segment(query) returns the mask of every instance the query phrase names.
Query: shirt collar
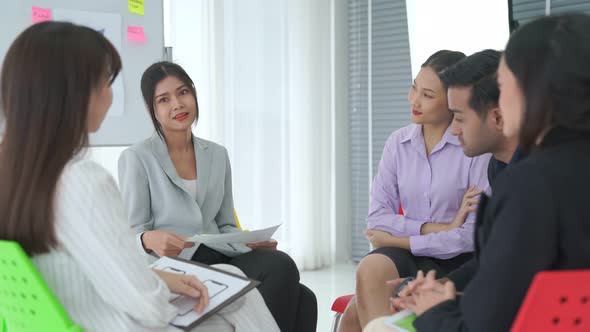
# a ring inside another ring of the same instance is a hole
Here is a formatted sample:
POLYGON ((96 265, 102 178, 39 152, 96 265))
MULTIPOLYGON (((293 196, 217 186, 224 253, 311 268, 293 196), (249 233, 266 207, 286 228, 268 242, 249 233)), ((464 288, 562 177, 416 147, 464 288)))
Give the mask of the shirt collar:
POLYGON ((517 147, 514 152, 510 161, 509 160, 509 164, 512 164, 517 162, 525 158, 526 157, 526 153, 524 151, 521 146, 517 146, 517 147))
MULTIPOLYGON (((407 132, 400 142, 404 143, 410 141, 419 143, 423 143, 424 141, 422 134, 422 125, 414 125, 412 129, 407 132)), ((457 136, 451 134, 451 126, 449 125, 444 134, 439 144, 442 146, 447 143, 457 146, 461 146, 459 140, 457 136)))
POLYGON ((451 144, 456 146, 460 146, 460 142, 459 141, 458 136, 452 135, 451 132, 451 126, 450 123, 444 134, 441 140, 442 143, 446 143, 451 144))
POLYGON ((410 141, 416 141, 416 140, 421 138, 422 134, 421 133, 422 129, 422 125, 416 125, 414 124, 411 129, 407 131, 401 141, 403 143, 410 141))

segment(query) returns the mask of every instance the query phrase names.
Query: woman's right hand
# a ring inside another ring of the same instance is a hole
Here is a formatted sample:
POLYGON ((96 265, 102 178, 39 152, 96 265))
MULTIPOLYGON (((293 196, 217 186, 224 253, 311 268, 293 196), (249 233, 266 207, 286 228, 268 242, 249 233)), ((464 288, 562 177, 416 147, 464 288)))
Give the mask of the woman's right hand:
POLYGON ((454 228, 462 226, 464 224, 469 213, 477 211, 477 205, 479 202, 479 196, 483 191, 478 189, 474 186, 471 186, 465 193, 459 210, 455 218, 451 224, 451 227, 454 228))
POLYGON ((199 300, 194 309, 197 312, 201 313, 204 308, 208 305, 209 301, 208 288, 198 279, 195 276, 172 273, 159 270, 153 270, 165 282, 172 293, 188 296, 199 300))
POLYGON ((142 243, 145 249, 153 251, 160 257, 167 256, 174 257, 178 256, 183 249, 193 247, 195 243, 186 241, 186 238, 172 232, 163 230, 154 230, 152 231, 147 231, 142 234, 142 243))

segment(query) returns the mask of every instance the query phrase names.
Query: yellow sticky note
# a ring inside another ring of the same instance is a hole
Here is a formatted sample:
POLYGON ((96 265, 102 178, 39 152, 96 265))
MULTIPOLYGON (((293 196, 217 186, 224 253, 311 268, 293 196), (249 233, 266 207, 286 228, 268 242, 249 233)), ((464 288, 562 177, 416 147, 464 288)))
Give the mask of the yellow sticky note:
POLYGON ((128 0, 128 9, 131 13, 144 16, 144 0, 128 0))

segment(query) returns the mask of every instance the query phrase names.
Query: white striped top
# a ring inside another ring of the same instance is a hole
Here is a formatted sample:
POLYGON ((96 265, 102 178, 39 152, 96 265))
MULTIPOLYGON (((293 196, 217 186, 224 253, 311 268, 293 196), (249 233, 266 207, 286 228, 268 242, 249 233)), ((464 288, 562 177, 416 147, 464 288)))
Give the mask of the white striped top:
POLYGON ((86 331, 177 331, 168 324, 176 315, 175 308, 168 302, 171 294, 168 288, 156 274, 147 267, 145 256, 140 253, 134 242, 134 234, 128 225, 120 193, 111 175, 99 165, 89 160, 76 160, 67 165, 58 184, 55 205, 55 222, 57 240, 60 246, 49 253, 33 257, 33 261, 72 319, 86 331))

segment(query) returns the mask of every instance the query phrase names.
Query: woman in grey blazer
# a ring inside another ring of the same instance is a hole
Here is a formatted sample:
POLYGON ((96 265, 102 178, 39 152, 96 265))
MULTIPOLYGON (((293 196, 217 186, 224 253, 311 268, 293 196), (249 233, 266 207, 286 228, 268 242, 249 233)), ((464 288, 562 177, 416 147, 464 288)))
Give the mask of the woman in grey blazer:
POLYGON ((194 84, 186 72, 178 65, 168 62, 160 62, 152 65, 144 73, 141 80, 142 93, 156 131, 152 137, 131 147, 123 152, 119 160, 119 174, 120 186, 132 226, 136 230, 138 247, 147 252, 153 252, 160 256, 179 256, 207 264, 227 263, 240 268, 248 277, 261 281, 259 290, 276 321, 282 331, 315 331, 317 318, 317 301, 312 291, 299 283, 299 274, 296 265, 288 255, 276 249, 277 242, 273 240, 245 245, 240 244, 196 245, 186 241, 186 237, 201 233, 214 234, 219 233, 240 232, 235 222, 232 189, 231 169, 228 154, 223 146, 192 136, 192 124, 197 121, 199 112, 194 84))

